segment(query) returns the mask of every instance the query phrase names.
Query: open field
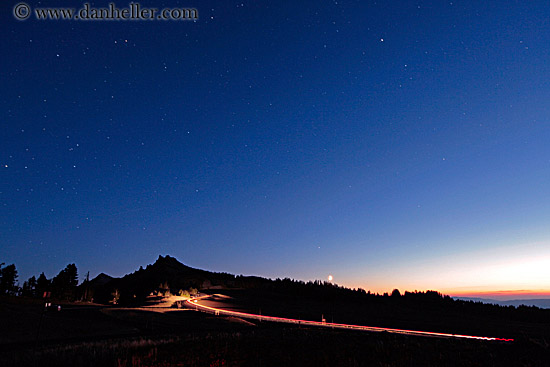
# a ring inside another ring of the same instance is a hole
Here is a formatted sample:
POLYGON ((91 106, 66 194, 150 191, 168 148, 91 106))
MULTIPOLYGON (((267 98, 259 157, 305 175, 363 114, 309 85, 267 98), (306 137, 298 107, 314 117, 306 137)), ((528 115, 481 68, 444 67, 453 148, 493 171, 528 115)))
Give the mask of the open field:
POLYGON ((168 310, 164 312, 112 307, 67 306, 58 311, 45 313, 38 343, 35 334, 41 311, 40 303, 3 299, 1 324, 6 327, 0 343, 0 366, 225 366, 332 366, 336 365, 351 366, 504 366, 547 366, 550 361, 547 343, 539 339, 522 338, 511 344, 464 340, 450 340, 375 333, 318 329, 261 322, 244 322, 239 319, 208 315, 190 310, 168 310))
POLYGON ((455 341, 427 338, 416 338, 386 334, 371 334, 326 330, 320 330, 263 325, 257 328, 234 331, 213 331, 205 333, 183 333, 168 335, 153 335, 134 338, 112 338, 94 341, 63 343, 45 345, 35 350, 6 353, 1 361, 3 366, 193 366, 279 366, 283 365, 302 366, 449 366, 547 366, 547 355, 544 349, 535 345, 508 345, 474 341, 455 341))

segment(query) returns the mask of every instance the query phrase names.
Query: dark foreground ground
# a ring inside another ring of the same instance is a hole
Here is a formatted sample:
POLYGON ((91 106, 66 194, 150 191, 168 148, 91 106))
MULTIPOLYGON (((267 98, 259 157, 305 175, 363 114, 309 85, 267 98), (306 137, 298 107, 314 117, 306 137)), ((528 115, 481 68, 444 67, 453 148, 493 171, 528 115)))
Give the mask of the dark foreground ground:
POLYGON ((176 311, 165 313, 135 310, 79 306, 65 307, 59 312, 49 312, 44 315, 38 340, 36 339, 41 310, 40 304, 2 299, 0 305, 0 366, 216 366, 514 366, 550 366, 549 345, 540 339, 521 338, 513 343, 505 343, 413 337, 383 333, 313 329, 265 323, 250 324, 241 320, 208 315, 193 311, 176 311))

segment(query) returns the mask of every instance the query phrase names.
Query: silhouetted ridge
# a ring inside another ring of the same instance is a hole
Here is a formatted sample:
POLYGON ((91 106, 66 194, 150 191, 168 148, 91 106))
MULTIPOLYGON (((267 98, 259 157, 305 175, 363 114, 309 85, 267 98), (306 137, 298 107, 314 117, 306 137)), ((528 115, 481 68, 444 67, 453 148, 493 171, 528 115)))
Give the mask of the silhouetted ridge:
MULTIPOLYGON (((509 306, 505 307, 494 305, 455 300, 436 291, 416 292, 405 291, 402 295, 398 290, 381 295, 360 289, 349 289, 329 282, 292 280, 288 278, 273 280, 255 276, 247 276, 218 273, 197 269, 187 266, 170 256, 159 256, 154 263, 121 278, 112 278, 102 273, 91 282, 89 291, 93 294, 94 301, 103 303, 114 302, 126 305, 139 305, 150 295, 182 294, 218 289, 235 296, 233 302, 242 302, 242 308, 250 307, 260 309, 275 316, 302 318, 306 319, 328 314, 343 322, 368 324, 393 327, 412 328, 424 325, 432 325, 434 331, 480 334, 478 322, 469 322, 470 328, 463 329, 462 320, 466 317, 495 321, 495 325, 501 325, 496 320, 530 322, 535 321, 550 324, 550 311, 524 306, 515 307, 509 306), (440 317, 445 317, 447 326, 438 324, 440 317), (413 320, 411 324, 402 324, 401 320, 413 320), (434 320, 433 315, 439 315, 434 320)), ((498 335, 499 330, 496 326, 494 330, 498 335)))
POLYGON ((100 273, 100 274, 90 281, 90 286, 102 286, 114 279, 114 278, 104 273, 100 273))
POLYGON ((170 276, 187 274, 191 274, 197 272, 202 272, 202 270, 192 268, 185 265, 180 262, 176 259, 167 255, 164 257, 160 255, 154 264, 148 266, 147 269, 166 276, 170 276))
POLYGON ((119 295, 119 303, 139 303, 152 293, 177 294, 190 288, 199 289, 212 289, 235 288, 263 283, 269 280, 263 278, 236 276, 226 273, 217 273, 193 268, 183 264, 173 257, 167 255, 158 257, 154 264, 148 265, 144 270, 143 266, 138 270, 121 278, 112 278, 102 284, 97 283, 93 285, 95 293, 95 301, 102 302, 112 301, 115 293, 119 295))

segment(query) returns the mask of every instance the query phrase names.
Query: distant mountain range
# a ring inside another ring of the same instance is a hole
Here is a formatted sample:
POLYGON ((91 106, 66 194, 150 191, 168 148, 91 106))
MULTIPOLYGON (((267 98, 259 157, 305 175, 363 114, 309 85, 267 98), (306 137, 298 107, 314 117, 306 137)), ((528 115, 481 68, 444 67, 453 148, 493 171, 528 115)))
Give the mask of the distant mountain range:
POLYGON ((483 303, 494 304, 504 306, 513 306, 517 307, 522 305, 527 306, 533 306, 541 308, 550 308, 550 299, 522 299, 502 301, 493 299, 489 299, 472 297, 452 297, 455 299, 467 301, 481 302, 483 303))

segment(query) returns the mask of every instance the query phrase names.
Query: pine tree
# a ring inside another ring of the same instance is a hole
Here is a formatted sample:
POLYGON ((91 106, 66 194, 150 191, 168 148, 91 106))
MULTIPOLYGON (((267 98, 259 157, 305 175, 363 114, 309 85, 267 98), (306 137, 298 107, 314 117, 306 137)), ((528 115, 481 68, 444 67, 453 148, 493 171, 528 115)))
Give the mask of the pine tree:
POLYGON ((35 276, 33 276, 24 282, 22 289, 22 295, 28 297, 35 297, 36 295, 37 280, 36 280, 35 276))
POLYGON ((52 283, 52 292, 54 297, 63 299, 74 300, 76 296, 76 289, 78 282, 78 276, 77 269, 75 264, 68 264, 57 276, 53 278, 52 283))
POLYGON ((38 278, 37 280, 36 289, 36 296, 40 298, 41 298, 45 297, 44 293, 50 291, 51 281, 47 279, 44 273, 42 272, 38 278))
POLYGON ((4 263, 0 263, 0 294, 15 295, 19 292, 19 287, 15 284, 18 276, 16 268, 14 264, 9 265, 3 268, 4 263))

